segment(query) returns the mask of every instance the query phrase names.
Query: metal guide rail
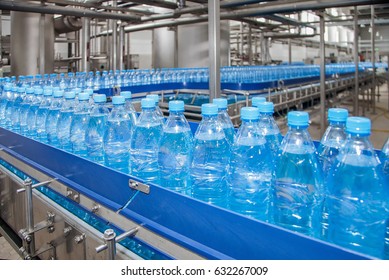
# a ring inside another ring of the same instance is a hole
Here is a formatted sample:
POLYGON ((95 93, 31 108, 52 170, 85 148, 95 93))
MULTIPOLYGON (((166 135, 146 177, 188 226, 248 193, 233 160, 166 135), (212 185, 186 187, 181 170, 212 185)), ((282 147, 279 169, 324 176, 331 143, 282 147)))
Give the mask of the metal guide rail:
POLYGON ((75 259, 203 259, 365 259, 369 257, 299 234, 220 208, 152 184, 147 185, 140 179, 111 169, 4 129, 0 127, 0 205, 1 229, 5 236, 17 235, 22 243, 20 254, 26 259, 34 258, 75 259))

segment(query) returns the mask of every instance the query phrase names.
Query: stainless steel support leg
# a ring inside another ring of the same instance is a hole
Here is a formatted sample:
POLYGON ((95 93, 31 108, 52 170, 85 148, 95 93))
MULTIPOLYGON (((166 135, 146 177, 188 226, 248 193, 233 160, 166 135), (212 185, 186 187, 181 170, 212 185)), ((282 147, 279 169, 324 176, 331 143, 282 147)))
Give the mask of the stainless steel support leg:
POLYGON ((220 81, 220 0, 216 0, 212 1, 208 1, 208 11, 209 17, 208 21, 209 23, 208 27, 209 49, 209 59, 210 63, 209 72, 209 78, 210 100, 211 103, 214 98, 220 97, 220 92, 221 88, 220 81))
POLYGON ((372 114, 376 114, 376 108, 375 93, 376 81, 375 56, 376 55, 375 50, 375 14, 374 5, 371 5, 371 41, 372 61, 372 71, 373 75, 372 78, 371 97, 372 114))
POLYGON ((359 34, 358 17, 358 13, 356 5, 354 8, 354 53, 355 73, 354 98, 353 107, 354 116, 358 116, 359 112, 359 34))
POLYGON ((322 11, 319 16, 320 16, 320 70, 320 129, 321 135, 323 135, 325 131, 326 127, 325 128, 326 122, 326 103, 325 82, 326 82, 325 77, 325 43, 324 39, 325 27, 324 14, 322 11))

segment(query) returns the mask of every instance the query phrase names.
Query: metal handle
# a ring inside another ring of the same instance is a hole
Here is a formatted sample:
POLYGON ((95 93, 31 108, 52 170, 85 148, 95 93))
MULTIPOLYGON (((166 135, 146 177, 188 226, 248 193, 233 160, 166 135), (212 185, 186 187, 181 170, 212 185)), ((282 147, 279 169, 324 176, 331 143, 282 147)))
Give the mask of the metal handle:
POLYGON ((139 227, 135 227, 135 228, 128 230, 130 231, 125 232, 118 236, 116 236, 115 232, 111 229, 107 229, 104 233, 103 237, 105 241, 105 244, 99 245, 101 246, 96 247, 96 252, 99 253, 107 249, 108 249, 109 259, 114 259, 115 255, 116 247, 116 243, 117 243, 130 236, 135 236, 139 229, 139 227))
MULTIPOLYGON (((57 180, 57 178, 55 178, 50 180, 49 180, 35 184, 31 185, 31 189, 32 189, 49 184, 57 180)), ((16 190, 17 193, 21 193, 26 191, 26 188, 21 188, 16 190)), ((32 182, 30 178, 29 178, 25 180, 25 185, 28 184, 32 184, 32 182)))

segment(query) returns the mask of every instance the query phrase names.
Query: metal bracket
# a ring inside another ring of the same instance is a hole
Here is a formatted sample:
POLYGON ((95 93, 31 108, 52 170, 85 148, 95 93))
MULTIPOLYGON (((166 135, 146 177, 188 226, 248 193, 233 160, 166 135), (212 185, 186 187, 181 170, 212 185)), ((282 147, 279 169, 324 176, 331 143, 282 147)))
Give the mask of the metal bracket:
POLYGON ((132 179, 130 179, 129 182, 129 187, 135 190, 137 190, 146 194, 149 194, 150 192, 150 186, 134 180, 132 179))
POLYGON ((80 202, 80 193, 70 188, 67 188, 66 197, 79 204, 80 202))
POLYGON ((109 229, 105 230, 103 238, 105 242, 106 243, 97 247, 96 248, 96 252, 99 253, 107 249, 108 249, 108 259, 113 260, 115 259, 116 251, 116 243, 118 243, 124 239, 128 237, 132 237, 136 235, 136 234, 139 230, 139 227, 136 227, 118 236, 116 236, 116 234, 113 229, 109 229))

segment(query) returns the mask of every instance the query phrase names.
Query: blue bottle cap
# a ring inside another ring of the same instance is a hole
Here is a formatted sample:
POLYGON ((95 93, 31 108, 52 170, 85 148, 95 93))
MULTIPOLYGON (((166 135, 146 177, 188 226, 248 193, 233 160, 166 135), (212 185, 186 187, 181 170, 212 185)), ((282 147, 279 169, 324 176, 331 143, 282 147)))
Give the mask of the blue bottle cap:
POLYGON ((291 126, 308 126, 309 124, 309 115, 307 112, 299 111, 291 111, 293 112, 288 112, 287 119, 288 117, 288 125, 291 126))
POLYGON ((257 107, 258 107, 260 113, 273 113, 274 111, 274 106, 273 102, 269 102, 265 101, 266 102, 259 103, 257 107))
POLYGON ((169 111, 177 112, 181 112, 184 111, 184 102, 182 101, 176 100, 172 100, 174 101, 169 101, 169 111))
POLYGON ((39 87, 35 88, 34 92, 36 95, 40 95, 43 94, 43 89, 39 87))
POLYGON ((49 75, 51 76, 49 77, 53 78, 57 78, 57 74, 55 73, 53 73, 49 75))
POLYGON ((93 95, 93 89, 86 89, 83 91, 89 95, 89 96, 93 95))
POLYGON ((83 101, 89 100, 89 93, 85 92, 81 92, 80 94, 79 92, 78 99, 78 100, 83 101))
POLYGON ((349 133, 366 135, 370 135, 371 129, 371 123, 370 119, 363 117, 348 117, 346 123, 346 132, 349 133))
POLYGON ((34 76, 36 77, 34 78, 41 79, 42 77, 42 75, 38 74, 34 76))
POLYGON ((63 91, 61 90, 54 90, 53 95, 55 97, 62 97, 63 95, 63 91))
POLYGON ((26 89, 26 93, 29 94, 33 94, 34 92, 34 88, 30 87, 26 89))
POLYGON ((151 98, 147 97, 141 100, 141 107, 144 108, 155 108, 155 100, 151 98))
POLYGON ((94 72, 93 71, 89 71, 89 75, 93 76, 94 74, 94 72))
POLYGON ((330 108, 328 111, 328 119, 329 121, 342 122, 346 122, 348 115, 348 111, 347 109, 339 108, 330 108))
POLYGON ((68 72, 67 76, 69 77, 73 77, 74 76, 73 72, 68 72))
POLYGON ((16 92, 18 92, 18 87, 16 86, 12 86, 11 91, 16 92))
POLYGON ((121 105, 125 103, 125 98, 122 96, 113 96, 112 99, 112 104, 115 105, 121 105))
POLYGON ((264 97, 253 97, 252 100, 252 106, 254 107, 258 107, 259 104, 266 101, 266 98, 264 97))
POLYGON ((94 102, 97 103, 105 103, 106 101, 106 95, 104 94, 95 94, 93 97, 94 102))
POLYGON ((218 113, 218 106, 216 104, 206 103, 207 104, 202 104, 201 109, 202 115, 217 115, 218 113))
POLYGON ((226 109, 228 104, 227 99, 223 98, 217 98, 213 99, 213 104, 216 104, 218 107, 218 109, 226 109))
POLYGON ((18 93, 24 93, 26 91, 25 87, 19 87, 18 89, 18 93))
POLYGON ((81 88, 75 88, 74 90, 76 94, 77 95, 81 93, 82 92, 81 88))
POLYGON ((120 94, 120 95, 125 97, 125 99, 131 99, 132 95, 131 91, 122 91, 120 94))
POLYGON ((159 101, 159 96, 156 94, 150 94, 145 97, 150 98, 154 100, 157 105, 159 101))
POLYGON ((64 95, 65 99, 74 99, 76 95, 75 91, 66 91, 64 95))
POLYGON ((51 96, 53 92, 53 89, 50 87, 46 87, 44 90, 43 94, 46 96, 51 96))
POLYGON ((243 107, 240 112, 241 114, 241 119, 244 120, 258 120, 259 118, 259 109, 255 107, 243 107))
POLYGON ((12 85, 10 84, 5 84, 4 86, 4 90, 7 91, 11 91, 12 87, 12 85))

